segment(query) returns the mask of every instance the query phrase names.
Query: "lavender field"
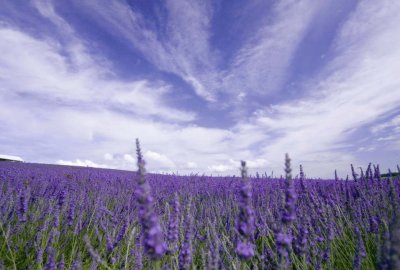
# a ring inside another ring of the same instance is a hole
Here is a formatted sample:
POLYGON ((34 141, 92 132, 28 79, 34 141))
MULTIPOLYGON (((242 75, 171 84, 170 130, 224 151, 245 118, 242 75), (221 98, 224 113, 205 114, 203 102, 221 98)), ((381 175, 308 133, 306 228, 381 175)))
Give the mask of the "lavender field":
POLYGON ((285 166, 286 178, 274 179, 267 176, 248 177, 244 161, 241 165, 241 177, 213 177, 194 175, 189 176, 145 174, 145 164, 139 148, 137 172, 75 167, 4 162, 0 163, 0 260, 2 269, 400 269, 399 176, 381 178, 378 166, 370 166, 359 176, 354 172, 354 179, 346 180, 338 179, 315 180, 306 178, 301 168, 298 176, 292 179, 290 161, 286 155, 285 166))
POLYGON ((400 0, 327 1, 299 0, 84 0, 0 0, 0 269, 25 270, 59 269, 142 270, 334 270, 361 269, 400 270, 400 0))

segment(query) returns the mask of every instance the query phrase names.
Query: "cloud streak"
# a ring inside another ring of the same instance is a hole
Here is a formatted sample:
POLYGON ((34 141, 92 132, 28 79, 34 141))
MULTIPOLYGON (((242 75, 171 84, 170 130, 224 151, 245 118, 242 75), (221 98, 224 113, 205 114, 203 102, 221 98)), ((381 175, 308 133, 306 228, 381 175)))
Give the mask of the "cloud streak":
POLYGON ((112 78, 106 64, 93 58, 81 50, 73 52, 73 57, 67 57, 61 54, 58 43, 54 41, 39 40, 17 30, 8 28, 0 28, 0 35, 4 41, 0 43, 0 48, 3 53, 0 57, 0 80, 5 95, 22 98, 26 96, 53 103, 59 102, 67 106, 94 107, 101 107, 116 108, 130 112, 140 117, 153 116, 160 117, 174 121, 192 121, 196 115, 192 112, 181 111, 164 105, 163 96, 170 90, 170 86, 162 83, 151 83, 145 80, 127 82, 112 78), (70 64, 70 59, 86 59, 84 64, 79 63, 75 66, 70 64), (17 58, 21 59, 15 62, 17 58))
POLYGON ((295 52, 306 33, 310 27, 316 12, 318 12, 320 5, 310 1, 279 1, 273 9, 272 17, 272 21, 261 21, 261 26, 256 33, 236 54, 229 69, 224 72, 223 82, 224 88, 237 94, 243 91, 252 93, 253 95, 266 96, 271 93, 275 93, 281 89, 289 72, 295 52))

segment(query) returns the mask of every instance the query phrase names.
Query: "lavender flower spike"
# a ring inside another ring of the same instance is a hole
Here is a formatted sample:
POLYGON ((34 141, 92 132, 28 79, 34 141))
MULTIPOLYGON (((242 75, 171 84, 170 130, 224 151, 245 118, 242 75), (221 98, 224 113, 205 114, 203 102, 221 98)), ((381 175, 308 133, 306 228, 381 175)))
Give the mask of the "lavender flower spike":
POLYGON ((46 270, 54 270, 56 269, 55 256, 55 250, 53 248, 49 248, 48 255, 48 256, 47 262, 44 268, 46 270))
POLYGON ((294 187, 291 174, 290 158, 289 158, 288 154, 286 154, 285 159, 285 167, 286 179, 285 184, 286 184, 285 205, 285 212, 283 213, 282 220, 283 223, 288 225, 293 221, 296 219, 295 207, 297 196, 294 187))
POLYGON ((251 184, 247 177, 247 170, 245 161, 241 161, 241 166, 242 186, 240 192, 239 214, 237 224, 237 229, 239 233, 239 238, 236 247, 236 252, 241 259, 248 259, 254 256, 255 254, 254 252, 253 235, 255 227, 255 216, 254 211, 252 205, 252 189, 251 184))
POLYGON ((193 223, 191 215, 191 199, 189 199, 185 219, 185 227, 186 229, 183 243, 182 243, 180 252, 179 257, 179 269, 182 270, 188 270, 191 268, 192 258, 192 229, 193 223))
POLYGON ((365 247, 362 238, 361 233, 358 227, 355 228, 356 244, 356 248, 353 265, 353 269, 359 270, 360 269, 361 269, 362 262, 362 258, 366 256, 365 247))
POLYGON ((286 177, 285 181, 286 187, 285 199, 285 203, 281 221, 283 226, 276 233, 276 243, 277 249, 279 256, 279 262, 280 268, 288 269, 289 259, 289 250, 292 244, 293 239, 291 231, 291 224, 296 218, 295 206, 297 197, 292 180, 290 159, 287 153, 285 156, 285 171, 286 177))
POLYGON ((135 194, 139 207, 139 220, 141 224, 143 232, 143 245, 146 253, 153 259, 158 259, 165 255, 167 248, 166 244, 164 241, 163 233, 156 214, 153 208, 153 204, 154 200, 151 194, 150 186, 149 185, 145 178, 145 170, 144 165, 145 163, 142 156, 138 139, 136 139, 137 154, 138 164, 138 186, 135 192, 135 194))
POLYGON ((19 198, 19 205, 18 209, 19 219, 20 222, 26 222, 27 220, 28 203, 29 199, 28 195, 29 191, 28 184, 25 184, 20 191, 19 198))
POLYGON ((176 252, 177 247, 177 243, 179 236, 179 220, 180 208, 179 195, 175 192, 175 197, 173 202, 172 213, 171 213, 169 222, 168 231, 169 252, 172 253, 176 252))

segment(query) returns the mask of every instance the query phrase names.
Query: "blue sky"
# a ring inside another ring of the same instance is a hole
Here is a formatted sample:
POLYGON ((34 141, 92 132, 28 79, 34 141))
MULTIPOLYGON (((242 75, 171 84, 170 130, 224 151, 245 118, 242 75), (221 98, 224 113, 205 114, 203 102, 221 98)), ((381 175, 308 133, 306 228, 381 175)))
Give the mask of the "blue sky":
POLYGON ((370 162, 381 164, 382 169, 393 168, 400 162, 400 19, 400 3, 396 1, 296 1, 292 0, 272 1, 189 1, 177 0, 155 1, 76 1, 30 1, 0 0, 0 154, 17 155, 31 162, 85 165, 135 170, 134 138, 140 138, 149 171, 230 175, 238 174, 239 160, 247 160, 251 172, 283 173, 284 153, 289 152, 295 169, 302 163, 308 176, 330 177, 337 168, 340 177, 345 177, 352 162, 357 166, 366 166, 370 162))

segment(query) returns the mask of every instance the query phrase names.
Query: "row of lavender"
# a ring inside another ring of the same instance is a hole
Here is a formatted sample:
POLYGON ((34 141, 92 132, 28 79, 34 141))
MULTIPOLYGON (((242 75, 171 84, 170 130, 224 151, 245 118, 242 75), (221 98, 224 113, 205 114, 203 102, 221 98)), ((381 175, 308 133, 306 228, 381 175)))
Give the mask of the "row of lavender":
POLYGON ((145 174, 144 162, 138 150, 138 173, 110 170, 44 165, 7 163, 0 163, 0 268, 13 269, 291 269, 400 269, 400 248, 399 199, 400 179, 395 177, 381 178, 378 167, 370 167, 360 176, 354 175, 355 181, 305 179, 302 170, 298 178, 291 180, 290 160, 287 156, 285 167, 286 179, 248 178, 245 163, 242 163, 242 177, 218 177, 161 175, 145 174))

